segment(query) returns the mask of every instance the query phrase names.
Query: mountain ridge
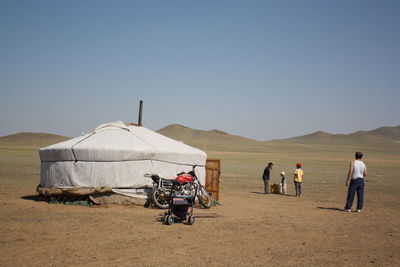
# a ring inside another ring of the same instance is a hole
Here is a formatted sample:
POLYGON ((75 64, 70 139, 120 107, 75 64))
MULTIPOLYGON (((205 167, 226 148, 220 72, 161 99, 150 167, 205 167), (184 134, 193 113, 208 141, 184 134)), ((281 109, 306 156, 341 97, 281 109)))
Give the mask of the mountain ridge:
MULTIPOLYGON (((202 149, 209 149, 233 151, 253 151, 262 149, 265 145, 274 144, 287 144, 346 145, 379 146, 387 147, 394 146, 400 146, 400 126, 384 126, 368 131, 359 131, 348 134, 333 134, 323 131, 317 131, 306 135, 289 138, 264 141, 256 140, 236 135, 233 135, 219 129, 205 130, 194 129, 180 124, 171 124, 156 131, 157 132, 171 138, 202 149)), ((45 133, 40 133, 24 132, 0 137, 0 145, 5 146, 24 146, 41 147, 64 141, 70 139, 69 137, 45 133)))
POLYGON ((381 127, 368 131, 359 131, 348 134, 333 134, 323 131, 317 131, 306 135, 289 138, 264 141, 260 141, 240 136, 230 134, 220 130, 198 130, 177 124, 171 124, 157 131, 157 132, 177 140, 199 147, 202 142, 225 148, 229 145, 237 147, 242 146, 246 146, 247 148, 256 147, 265 144, 277 143, 280 144, 309 144, 342 145, 371 146, 400 146, 400 126, 387 126, 381 127))
POLYGON ((358 131, 348 134, 333 134, 325 132, 319 131, 306 135, 284 139, 276 140, 280 142, 299 143, 312 143, 319 144, 323 143, 346 144, 360 144, 381 145, 385 145, 396 144, 400 143, 400 126, 384 126, 368 131, 358 131))

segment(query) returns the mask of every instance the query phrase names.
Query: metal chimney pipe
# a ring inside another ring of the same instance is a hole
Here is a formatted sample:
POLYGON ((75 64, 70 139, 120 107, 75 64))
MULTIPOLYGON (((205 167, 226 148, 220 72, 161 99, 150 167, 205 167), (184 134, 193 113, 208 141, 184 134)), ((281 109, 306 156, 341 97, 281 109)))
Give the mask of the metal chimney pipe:
POLYGON ((143 100, 140 100, 139 112, 138 121, 138 125, 141 126, 142 126, 142 116, 143 104, 143 100))

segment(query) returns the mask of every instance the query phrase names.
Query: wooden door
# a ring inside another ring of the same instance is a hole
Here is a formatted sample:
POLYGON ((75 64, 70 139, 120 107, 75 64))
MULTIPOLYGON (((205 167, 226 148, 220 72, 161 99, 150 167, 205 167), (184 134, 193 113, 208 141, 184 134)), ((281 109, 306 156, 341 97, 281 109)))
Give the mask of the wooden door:
POLYGON ((220 179, 221 169, 221 164, 220 159, 207 159, 206 164, 206 182, 205 186, 208 192, 212 194, 213 198, 219 200, 220 179))

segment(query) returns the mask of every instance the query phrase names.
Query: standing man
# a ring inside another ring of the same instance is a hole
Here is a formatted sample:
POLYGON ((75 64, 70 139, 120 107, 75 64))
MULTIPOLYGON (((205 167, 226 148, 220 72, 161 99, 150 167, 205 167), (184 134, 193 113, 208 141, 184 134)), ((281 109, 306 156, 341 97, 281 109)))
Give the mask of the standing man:
POLYGON ((347 199, 345 209, 346 212, 350 212, 354 200, 355 192, 357 192, 357 212, 361 212, 363 207, 364 187, 364 179, 367 175, 367 168, 364 162, 361 160, 364 155, 360 152, 355 152, 355 161, 352 161, 350 164, 349 170, 346 181, 346 186, 349 186, 348 191, 347 199))
POLYGON ((264 192, 265 194, 269 194, 270 192, 269 186, 270 174, 271 170, 272 172, 273 163, 271 162, 269 162, 267 166, 264 170, 264 172, 262 178, 264 182, 264 192))

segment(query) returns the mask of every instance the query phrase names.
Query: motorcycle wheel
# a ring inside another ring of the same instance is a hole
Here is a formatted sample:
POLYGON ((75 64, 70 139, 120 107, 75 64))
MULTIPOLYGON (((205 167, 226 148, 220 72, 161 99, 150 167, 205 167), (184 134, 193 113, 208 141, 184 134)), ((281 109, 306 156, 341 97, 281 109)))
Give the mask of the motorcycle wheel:
POLYGON ((198 199, 201 205, 202 206, 207 209, 209 209, 212 205, 213 201, 212 196, 208 193, 204 187, 201 187, 198 197, 198 199))
POLYGON ((167 199, 160 194, 161 190, 156 186, 154 186, 151 193, 151 199, 154 204, 157 208, 163 209, 167 209, 168 207, 168 199, 167 199))

